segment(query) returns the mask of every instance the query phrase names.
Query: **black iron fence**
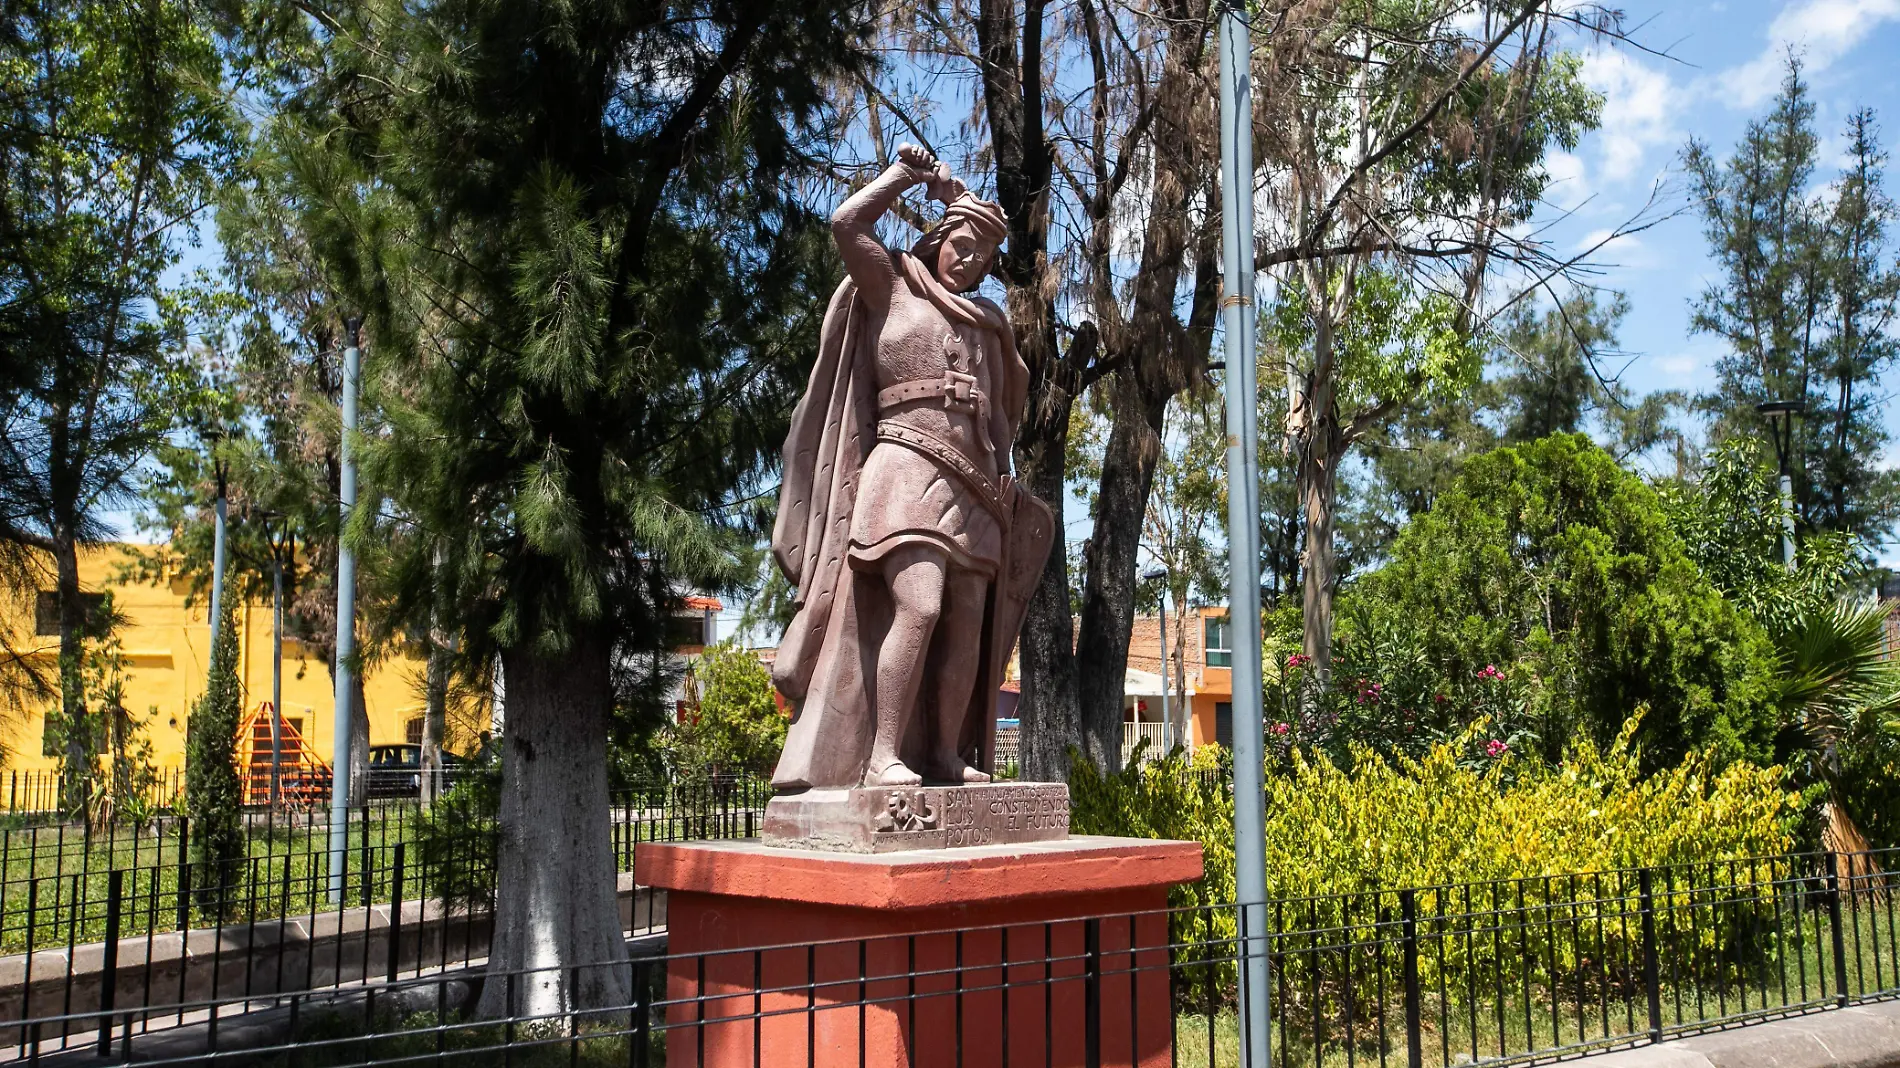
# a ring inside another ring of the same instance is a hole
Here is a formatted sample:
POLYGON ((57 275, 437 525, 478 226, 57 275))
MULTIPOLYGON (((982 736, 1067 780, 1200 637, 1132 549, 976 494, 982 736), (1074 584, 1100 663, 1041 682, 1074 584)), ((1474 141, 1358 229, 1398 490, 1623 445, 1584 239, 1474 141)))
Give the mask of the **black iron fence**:
MULTIPOLYGON (((0 1059, 55 1062, 63 1054, 164 1065, 244 1050, 251 1062, 318 1066, 406 1063, 685 1065, 1238 1065, 1241 1026, 1234 983, 1244 960, 1267 956, 1273 1063, 1294 1066, 1508 1064, 1654 1042, 1701 1029, 1900 996, 1896 852, 1802 855, 1281 900, 1241 909, 1231 905, 692 954, 660 953, 586 968, 496 974, 461 966, 421 974, 408 928, 389 936, 363 983, 321 991, 222 988, 158 1008, 125 999, 126 984, 104 984, 90 998, 8 1023, 0 1059)), ((116 970, 139 966, 120 946, 116 970)))
MULTIPOLYGON (((481 900, 494 890, 493 818, 472 799, 455 798, 426 812, 415 802, 381 800, 350 811, 340 865, 331 866, 328 814, 255 812, 244 822, 243 855, 220 865, 193 858, 191 819, 167 816, 140 827, 39 826, 0 831, 0 1046, 9 1021, 70 1013, 99 1003, 132 1009, 151 1021, 155 1006, 170 1006, 174 1024, 187 1022, 193 1003, 269 991, 321 989, 459 967, 486 957, 489 922, 481 900)), ((752 779, 644 786, 613 794, 609 819, 626 931, 651 931, 665 922, 657 898, 631 883, 634 853, 640 843, 754 835, 770 787, 752 779)), ((63 1041, 71 1021, 50 1032, 63 1041)))

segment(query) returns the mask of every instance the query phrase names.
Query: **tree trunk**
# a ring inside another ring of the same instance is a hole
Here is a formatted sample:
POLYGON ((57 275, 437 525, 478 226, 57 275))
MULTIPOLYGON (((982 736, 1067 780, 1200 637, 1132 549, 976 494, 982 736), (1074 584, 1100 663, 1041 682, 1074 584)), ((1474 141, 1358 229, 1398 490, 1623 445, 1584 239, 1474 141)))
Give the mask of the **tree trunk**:
POLYGON ((1301 559, 1303 606, 1303 652, 1313 661, 1308 678, 1314 681, 1302 704, 1309 707, 1319 693, 1330 687, 1336 578, 1334 539, 1336 514, 1338 462, 1345 448, 1341 433, 1332 412, 1322 412, 1298 452, 1298 487, 1304 524, 1305 546, 1301 559))
POLYGON ((1141 527, 1161 450, 1160 428, 1166 395, 1155 405, 1146 402, 1132 372, 1119 371, 1109 380, 1113 391, 1111 432, 1106 443, 1096 507, 1096 518, 1076 649, 1080 673, 1080 712, 1084 754, 1103 772, 1120 768, 1125 674, 1133 623, 1137 557, 1141 527))
POLYGON ((612 696, 609 647, 594 635, 577 638, 567 654, 540 656, 519 645, 501 655, 510 687, 502 787, 494 930, 489 975, 480 1004, 480 1016, 559 1014, 578 1009, 624 1007, 629 1003, 626 951, 615 894, 615 867, 610 840, 606 748, 612 696))
POLYGON ((366 805, 368 798, 369 748, 369 729, 363 671, 360 667, 352 675, 351 735, 349 753, 349 780, 350 794, 349 803, 353 808, 366 805))
POLYGON ((1187 611, 1186 587, 1181 587, 1180 596, 1175 599, 1175 634, 1170 653, 1172 665, 1163 664, 1163 685, 1173 689, 1170 705, 1169 738, 1174 746, 1188 746, 1190 717, 1187 701, 1185 681, 1185 642, 1187 611))
POLYGON ((421 743, 420 800, 425 809, 437 800, 442 770, 442 748, 446 727, 446 709, 448 682, 448 650, 431 634, 426 682, 426 703, 421 743))
POLYGON ((1019 640, 1021 698, 1019 702, 1019 775, 1026 781, 1067 781, 1069 747, 1081 741, 1072 613, 1065 542, 1064 476, 1070 399, 1060 386, 1049 385, 1030 401, 1030 411, 1019 432, 1014 454, 1023 486, 1052 507, 1057 538, 1031 599, 1019 640))
POLYGON ((54 534, 57 595, 59 614, 59 667, 62 717, 65 731, 62 791, 62 806, 70 817, 80 815, 87 805, 91 772, 86 739, 88 725, 83 672, 86 614, 80 584, 73 524, 63 520, 55 524, 54 534))

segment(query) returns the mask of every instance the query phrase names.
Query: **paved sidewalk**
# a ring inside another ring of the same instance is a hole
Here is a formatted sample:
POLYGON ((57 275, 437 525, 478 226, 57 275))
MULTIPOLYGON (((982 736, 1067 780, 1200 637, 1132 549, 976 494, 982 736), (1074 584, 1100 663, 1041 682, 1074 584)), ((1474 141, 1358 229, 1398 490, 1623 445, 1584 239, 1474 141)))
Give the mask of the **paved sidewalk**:
POLYGON ((1900 1000, 1888 1000, 1763 1022, 1588 1058, 1583 1062, 1595 1068, 1869 1068, 1900 1068, 1900 1000))

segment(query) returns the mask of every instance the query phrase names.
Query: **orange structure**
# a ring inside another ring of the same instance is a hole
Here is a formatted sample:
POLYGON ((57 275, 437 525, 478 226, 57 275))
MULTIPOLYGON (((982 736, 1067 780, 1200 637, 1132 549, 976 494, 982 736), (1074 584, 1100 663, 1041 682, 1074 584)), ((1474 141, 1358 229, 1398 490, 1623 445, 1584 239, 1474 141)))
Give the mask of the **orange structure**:
POLYGON ((306 808, 327 802, 332 771, 330 765, 319 757, 293 721, 278 714, 269 701, 261 703, 239 728, 237 743, 244 805, 262 805, 270 803, 273 757, 273 719, 278 733, 275 749, 282 804, 294 808, 306 808))
POLYGON ((1098 1034, 1102 1063, 1160 1067, 1171 1060, 1168 887, 1202 877, 1199 843, 1076 836, 1065 841, 879 854, 830 853, 765 847, 754 841, 643 844, 636 856, 636 882, 668 891, 670 1024, 680 1025, 667 1049, 668 1068, 728 1065, 912 1068, 977 1064, 1081 1064, 1086 1040, 1087 924, 1096 919, 1099 1004, 1114 1021, 1098 1034))

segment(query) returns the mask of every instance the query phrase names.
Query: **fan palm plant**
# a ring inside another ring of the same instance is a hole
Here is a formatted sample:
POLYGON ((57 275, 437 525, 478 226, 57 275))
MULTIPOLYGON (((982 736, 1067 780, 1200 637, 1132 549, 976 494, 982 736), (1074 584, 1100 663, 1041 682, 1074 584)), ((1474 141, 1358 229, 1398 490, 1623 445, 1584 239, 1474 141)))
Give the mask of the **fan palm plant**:
POLYGON ((1826 788, 1824 843, 1831 851, 1864 852, 1868 841, 1845 808, 1843 776, 1853 753, 1875 743, 1882 732, 1900 731, 1900 664, 1890 657, 1886 629, 1890 606, 1871 602, 1838 602, 1805 612, 1779 637, 1783 672, 1779 697, 1799 727, 1810 774, 1826 788))

